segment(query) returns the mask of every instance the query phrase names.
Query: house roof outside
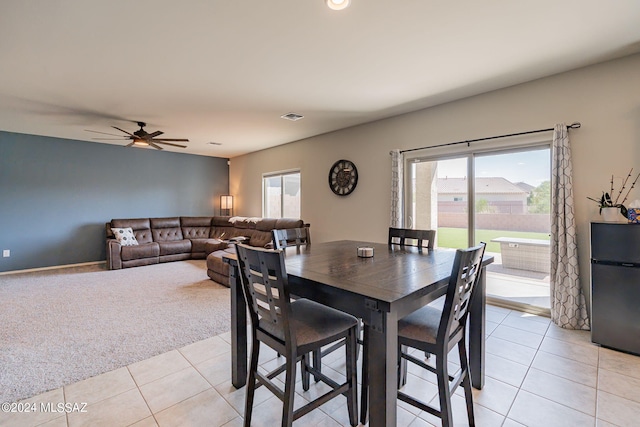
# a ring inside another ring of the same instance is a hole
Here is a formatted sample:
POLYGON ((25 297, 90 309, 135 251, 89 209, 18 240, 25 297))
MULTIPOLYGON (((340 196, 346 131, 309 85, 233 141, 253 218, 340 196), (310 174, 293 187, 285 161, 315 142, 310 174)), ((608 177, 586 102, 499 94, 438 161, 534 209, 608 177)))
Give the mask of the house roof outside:
MULTIPOLYGON (((519 186, 502 177, 477 177, 475 185, 476 193, 481 194, 512 194, 525 195, 529 193, 519 186)), ((467 194, 467 178, 450 178, 437 178, 438 194, 467 194)))
POLYGON ((524 182, 518 182, 514 184, 523 190, 528 193, 531 193, 536 187, 524 182))

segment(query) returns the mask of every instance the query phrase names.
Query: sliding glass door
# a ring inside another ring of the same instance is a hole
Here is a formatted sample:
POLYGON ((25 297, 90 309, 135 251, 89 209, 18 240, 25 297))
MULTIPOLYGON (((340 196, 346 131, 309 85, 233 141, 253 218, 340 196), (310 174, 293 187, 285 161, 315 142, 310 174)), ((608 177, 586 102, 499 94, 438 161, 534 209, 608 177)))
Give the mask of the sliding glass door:
POLYGON ((407 162, 409 181, 406 209, 406 225, 413 229, 436 229, 436 246, 440 248, 463 248, 483 242, 487 243, 486 252, 494 256, 495 262, 487 268, 487 294, 489 299, 501 304, 521 308, 526 305, 533 311, 547 312, 549 305, 549 265, 550 201, 550 150, 548 144, 533 147, 468 153, 454 157, 414 158, 407 162))
POLYGON ((550 150, 547 146, 523 151, 494 152, 475 155, 475 206, 474 229, 475 243, 487 242, 487 251, 494 256, 495 262, 488 268, 487 293, 489 298, 504 304, 519 308, 523 305, 545 311, 550 308, 549 270, 550 266, 550 150))

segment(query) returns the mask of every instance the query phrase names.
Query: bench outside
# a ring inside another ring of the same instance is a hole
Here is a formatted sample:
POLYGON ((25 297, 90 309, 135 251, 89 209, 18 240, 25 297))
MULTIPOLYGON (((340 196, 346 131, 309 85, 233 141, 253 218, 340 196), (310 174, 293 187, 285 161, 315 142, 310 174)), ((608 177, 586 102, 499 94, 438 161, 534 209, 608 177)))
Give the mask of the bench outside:
POLYGON ((502 264, 505 268, 509 268, 546 273, 550 273, 550 243, 548 240, 504 237, 498 237, 490 241, 500 243, 502 264))

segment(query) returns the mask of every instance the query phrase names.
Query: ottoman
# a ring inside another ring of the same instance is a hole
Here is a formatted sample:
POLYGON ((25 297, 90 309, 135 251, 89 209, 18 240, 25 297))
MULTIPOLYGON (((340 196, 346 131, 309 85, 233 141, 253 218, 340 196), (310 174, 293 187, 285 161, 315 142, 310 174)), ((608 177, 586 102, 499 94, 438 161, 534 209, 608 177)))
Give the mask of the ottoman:
POLYGON ((214 281, 228 287, 230 286, 229 281, 229 265, 223 262, 222 257, 227 254, 231 254, 235 255, 235 246, 231 245, 223 249, 214 251, 209 254, 206 259, 207 269, 207 275, 214 281))

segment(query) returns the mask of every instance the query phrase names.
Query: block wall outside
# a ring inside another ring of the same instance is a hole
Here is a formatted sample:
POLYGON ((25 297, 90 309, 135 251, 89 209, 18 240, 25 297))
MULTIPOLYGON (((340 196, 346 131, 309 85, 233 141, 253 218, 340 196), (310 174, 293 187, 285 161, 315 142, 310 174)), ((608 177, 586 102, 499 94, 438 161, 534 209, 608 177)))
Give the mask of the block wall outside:
MULTIPOLYGON (((530 232, 550 233, 550 218, 548 214, 508 214, 493 213, 489 214, 476 214, 476 228, 480 229, 530 232)), ((438 217, 438 227, 466 228, 468 224, 467 217, 467 213, 461 213, 439 212, 438 217)))

